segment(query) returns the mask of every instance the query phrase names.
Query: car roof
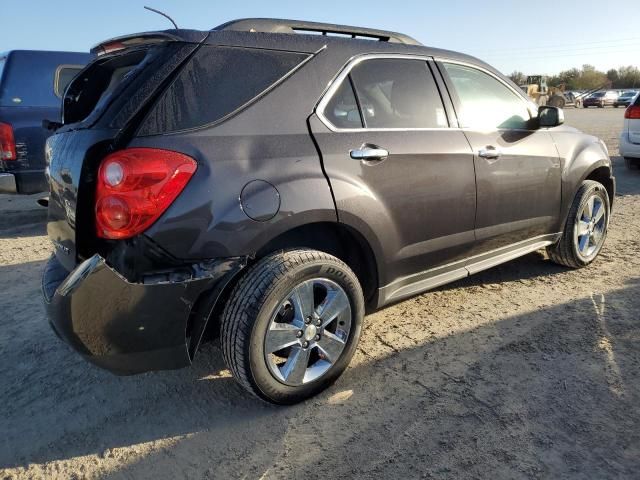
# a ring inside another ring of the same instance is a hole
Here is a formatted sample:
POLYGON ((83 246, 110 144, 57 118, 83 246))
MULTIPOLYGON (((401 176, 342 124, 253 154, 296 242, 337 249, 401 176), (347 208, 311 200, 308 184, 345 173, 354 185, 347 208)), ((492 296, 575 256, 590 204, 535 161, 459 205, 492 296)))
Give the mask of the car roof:
POLYGON ((454 51, 421 45, 397 43, 353 38, 345 38, 312 34, 296 33, 292 34, 287 33, 247 32, 241 31, 220 31, 212 30, 203 43, 211 45, 224 46, 242 46, 250 48, 268 48, 314 54, 326 50, 339 54, 347 59, 358 55, 371 54, 393 54, 416 55, 446 59, 480 66, 507 81, 513 83, 494 67, 473 56, 454 51))
POLYGON ((472 56, 449 50, 426 46, 406 34, 382 30, 297 20, 254 18, 247 18, 227 22, 208 31, 181 29, 172 29, 137 33, 105 40, 91 49, 96 53, 102 45, 135 37, 162 38, 169 40, 225 46, 242 46, 258 48, 267 48, 308 53, 316 53, 323 49, 330 49, 335 52, 341 50, 346 54, 353 55, 369 53, 391 53, 440 57, 479 65, 496 73, 500 73, 484 62, 472 56))
POLYGON ((249 39, 254 38, 262 42, 272 42, 284 48, 303 48, 312 53, 326 46, 334 49, 359 50, 363 53, 370 53, 374 51, 382 51, 388 53, 410 54, 451 58, 489 66, 475 57, 452 51, 425 46, 417 40, 403 33, 356 26, 351 26, 296 20, 268 18, 247 18, 229 21, 210 30, 206 43, 216 42, 223 38, 249 39))
POLYGON ((426 46, 409 36, 401 33, 373 29, 295 20, 271 19, 256 18, 235 20, 223 24, 208 31, 181 29, 172 29, 132 34, 104 41, 92 48, 91 52, 98 52, 101 46, 110 43, 138 37, 156 38, 212 45, 283 50, 314 54, 326 49, 347 58, 363 54, 393 54, 418 55, 445 59, 477 65, 512 83, 507 77, 487 63, 473 56, 449 50, 426 46))

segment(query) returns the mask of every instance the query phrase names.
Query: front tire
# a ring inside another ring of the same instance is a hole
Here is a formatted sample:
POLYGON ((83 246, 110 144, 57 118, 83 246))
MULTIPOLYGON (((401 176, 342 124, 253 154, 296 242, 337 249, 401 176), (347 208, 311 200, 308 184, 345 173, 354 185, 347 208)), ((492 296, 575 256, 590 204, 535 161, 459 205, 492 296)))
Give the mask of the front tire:
POLYGON ((316 250, 300 249, 275 253, 262 259, 249 269, 234 289, 222 315, 221 338, 224 361, 237 380, 246 390, 264 400, 278 404, 294 404, 317 394, 332 384, 345 370, 354 354, 361 333, 364 314, 364 301, 361 287, 356 276, 344 262, 330 255, 316 250))
POLYGON ((572 268, 582 268, 593 262, 599 253, 605 241, 609 222, 610 208, 609 198, 605 187, 597 181, 587 180, 582 183, 575 197, 569 213, 561 239, 555 244, 547 247, 547 252, 551 260, 558 264, 572 268))

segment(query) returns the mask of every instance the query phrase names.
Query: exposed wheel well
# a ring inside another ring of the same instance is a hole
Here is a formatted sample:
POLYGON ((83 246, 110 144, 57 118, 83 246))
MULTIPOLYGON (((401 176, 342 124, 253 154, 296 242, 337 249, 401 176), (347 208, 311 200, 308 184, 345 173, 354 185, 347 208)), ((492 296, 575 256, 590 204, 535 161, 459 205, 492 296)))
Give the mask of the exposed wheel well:
POLYGON ((378 285, 378 273, 374 255, 370 246, 361 234, 349 227, 342 224, 327 222, 321 222, 302 226, 286 232, 275 238, 257 252, 257 259, 276 251, 296 247, 303 247, 310 248, 325 252, 335 256, 345 262, 354 272, 359 280, 365 296, 365 301, 370 299, 377 289, 378 285))
POLYGON ((607 193, 609 197, 610 205, 613 206, 614 198, 614 187, 610 169, 605 166, 603 166, 596 169, 589 174, 584 180, 593 180, 598 182, 605 186, 607 193))
MULTIPOLYGON (((351 268, 358 278, 364 294, 366 305, 372 300, 378 289, 378 273, 375 256, 369 244, 360 233, 345 225, 331 222, 321 222, 298 227, 288 231, 271 240, 257 252, 254 261, 276 251, 293 248, 311 248, 328 253, 342 260, 351 268)), ((219 335, 219 319, 231 292, 242 275, 241 272, 227 284, 213 310, 205 331, 205 340, 215 338, 219 335)))

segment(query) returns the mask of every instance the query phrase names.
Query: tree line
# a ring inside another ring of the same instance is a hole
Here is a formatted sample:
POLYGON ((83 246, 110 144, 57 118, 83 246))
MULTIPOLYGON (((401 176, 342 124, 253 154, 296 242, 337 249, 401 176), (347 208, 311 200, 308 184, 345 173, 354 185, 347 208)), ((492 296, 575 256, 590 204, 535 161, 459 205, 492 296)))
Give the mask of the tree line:
MULTIPOLYGON (((594 66, 586 64, 579 68, 573 68, 559 73, 559 74, 547 77, 547 86, 559 87, 564 83, 566 90, 586 90, 600 88, 622 89, 633 88, 640 88, 640 68, 633 66, 627 66, 605 72, 597 70, 594 66)), ((518 71, 514 71, 509 77, 518 85, 522 85, 526 84, 526 75, 518 71)))

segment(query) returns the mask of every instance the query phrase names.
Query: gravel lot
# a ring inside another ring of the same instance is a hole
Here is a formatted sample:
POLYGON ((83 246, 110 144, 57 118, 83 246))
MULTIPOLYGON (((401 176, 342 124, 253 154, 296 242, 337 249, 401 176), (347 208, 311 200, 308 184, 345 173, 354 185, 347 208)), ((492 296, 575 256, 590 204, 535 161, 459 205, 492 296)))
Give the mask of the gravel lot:
MULTIPOLYGON (((56 338, 46 322, 40 296, 40 275, 51 247, 45 236, 45 213, 32 198, 0 197, 0 478, 395 478, 638 478, 640 467, 640 221, 640 173, 627 171, 619 157, 614 158, 619 191, 607 243, 599 259, 586 270, 572 271, 553 265, 542 251, 369 315, 359 352, 343 377, 326 393, 301 405, 284 408, 271 407, 249 397, 232 381, 215 344, 204 347, 190 369, 119 378, 89 365, 56 338)), ((566 110, 567 122, 604 139, 615 156, 622 122, 622 110, 566 110)))

